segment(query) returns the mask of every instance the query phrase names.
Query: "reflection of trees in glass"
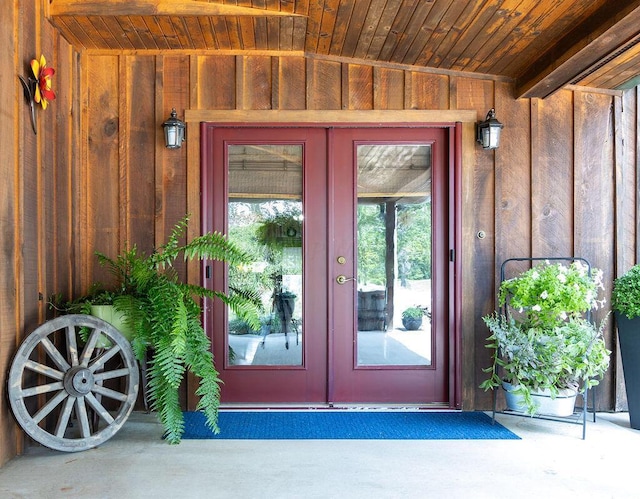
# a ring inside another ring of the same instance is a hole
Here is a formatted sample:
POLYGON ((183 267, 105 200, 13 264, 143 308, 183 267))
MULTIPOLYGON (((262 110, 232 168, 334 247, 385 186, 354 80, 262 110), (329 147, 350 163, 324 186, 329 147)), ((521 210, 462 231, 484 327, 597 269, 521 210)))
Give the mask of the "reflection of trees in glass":
POLYGON ((386 252, 385 237, 384 205, 358 204, 357 211, 358 221, 357 228, 358 246, 358 278, 359 284, 367 285, 372 284, 385 286, 385 256, 386 252))
MULTIPOLYGON (((229 287, 242 284, 251 286, 258 291, 266 294, 265 300, 269 299, 277 282, 282 282, 282 275, 301 275, 302 263, 300 256, 294 257, 288 248, 301 245, 302 202, 298 201, 284 200, 272 200, 268 201, 244 202, 230 202, 228 206, 228 227, 229 239, 254 257, 256 264, 250 273, 239 269, 229 268, 229 287)), ((265 303, 268 309, 270 304, 265 303)))
MULTIPOLYGON (((422 203, 420 204, 405 204, 397 206, 397 218, 396 222, 397 238, 398 278, 414 280, 429 279, 431 275, 431 203, 422 203)), ((360 284, 385 285, 385 259, 386 255, 385 232, 385 205, 372 205, 358 204, 358 278, 360 284)))
POLYGON ((419 204, 399 205, 397 215, 397 240, 399 261, 398 268, 407 272, 403 277, 413 280, 431 279, 431 203, 421 203, 419 204))

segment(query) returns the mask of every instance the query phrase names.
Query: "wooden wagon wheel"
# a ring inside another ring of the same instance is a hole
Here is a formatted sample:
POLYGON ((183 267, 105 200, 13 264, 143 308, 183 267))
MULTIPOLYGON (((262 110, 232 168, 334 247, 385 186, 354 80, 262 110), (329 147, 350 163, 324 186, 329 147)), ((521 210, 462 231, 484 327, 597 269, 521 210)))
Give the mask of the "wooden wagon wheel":
POLYGON ((11 407, 18 422, 27 434, 46 447, 61 451, 74 452, 93 448, 111 438, 122 426, 132 411, 137 396, 139 381, 139 369, 129 342, 117 329, 105 321, 89 315, 65 315, 44 323, 31 333, 18 349, 10 370, 8 391, 11 407), (80 353, 77 346, 82 343, 81 332, 86 333, 86 342, 80 353))

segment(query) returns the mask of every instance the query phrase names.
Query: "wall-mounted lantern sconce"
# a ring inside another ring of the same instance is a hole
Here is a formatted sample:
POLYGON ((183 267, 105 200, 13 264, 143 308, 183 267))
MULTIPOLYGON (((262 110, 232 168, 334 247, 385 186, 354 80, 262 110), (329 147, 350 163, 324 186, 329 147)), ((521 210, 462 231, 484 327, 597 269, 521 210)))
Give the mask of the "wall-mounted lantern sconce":
POLYGON ((162 125, 163 129, 164 127, 165 143, 166 147, 170 149, 176 149, 181 147, 182 143, 185 139, 185 123, 177 118, 177 114, 175 108, 173 108, 170 116, 162 125))
POLYGON ((493 108, 489 110, 484 121, 479 122, 477 125, 477 141, 482 145, 483 149, 495 149, 499 147, 501 131, 504 125, 497 120, 495 116, 495 109, 493 108))

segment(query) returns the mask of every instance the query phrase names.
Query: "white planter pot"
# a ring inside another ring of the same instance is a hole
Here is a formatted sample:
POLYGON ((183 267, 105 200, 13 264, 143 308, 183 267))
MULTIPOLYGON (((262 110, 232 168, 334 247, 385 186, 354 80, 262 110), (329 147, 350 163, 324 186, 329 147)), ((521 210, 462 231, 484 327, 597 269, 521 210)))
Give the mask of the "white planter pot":
MULTIPOLYGON (((558 417, 567 417, 573 414, 577 395, 577 391, 569 389, 562 389, 555 398, 551 398, 551 393, 547 390, 532 393, 532 398, 536 407, 536 414, 558 417)), ((503 381, 502 385, 505 392, 505 396, 508 409, 519 412, 526 412, 527 408, 522 395, 512 392, 516 388, 509 383, 503 381)))

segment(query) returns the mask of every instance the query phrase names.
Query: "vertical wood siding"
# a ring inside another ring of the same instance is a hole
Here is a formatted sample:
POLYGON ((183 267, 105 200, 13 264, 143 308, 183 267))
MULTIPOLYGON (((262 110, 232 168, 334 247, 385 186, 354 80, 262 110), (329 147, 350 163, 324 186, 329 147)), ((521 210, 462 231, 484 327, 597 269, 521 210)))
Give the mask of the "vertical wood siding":
POLYGON ((4 132, 0 136, 0 179, 0 247, 2 267, 0 274, 0 385, 2 389, 0 400, 0 466, 21 451, 24 443, 9 408, 6 393, 6 376, 18 343, 50 315, 47 302, 53 293, 72 294, 73 287, 76 241, 76 204, 83 196, 77 196, 76 184, 80 159, 78 152, 80 128, 79 69, 77 53, 43 18, 40 3, 30 0, 0 3, 0 37, 5 45, 0 53, 0 114, 4 132), (52 80, 57 97, 46 110, 36 106, 37 135, 32 132, 29 110, 17 75, 28 77, 31 73, 29 62, 44 53, 48 64, 56 70, 52 80))

